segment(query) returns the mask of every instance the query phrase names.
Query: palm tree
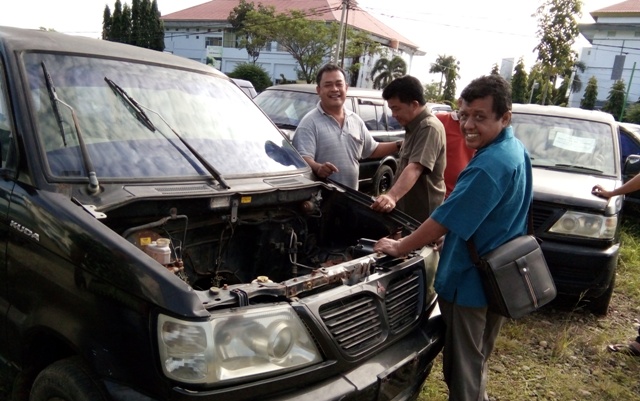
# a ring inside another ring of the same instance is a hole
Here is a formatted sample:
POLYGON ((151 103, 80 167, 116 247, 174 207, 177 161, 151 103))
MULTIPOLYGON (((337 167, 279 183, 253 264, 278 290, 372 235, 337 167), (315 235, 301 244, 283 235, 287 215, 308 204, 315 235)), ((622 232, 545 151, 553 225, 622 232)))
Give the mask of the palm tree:
POLYGON ((383 58, 378 59, 374 65, 371 74, 374 89, 383 89, 391 81, 396 78, 406 75, 407 69, 407 64, 400 56, 395 56, 390 60, 383 58))
POLYGON ((442 82, 445 76, 448 82, 451 78, 455 79, 458 75, 457 72, 459 68, 458 62, 453 56, 439 55, 436 60, 431 66, 429 73, 441 73, 441 78, 439 96, 442 92, 442 82), (455 71, 455 75, 450 71, 455 71))

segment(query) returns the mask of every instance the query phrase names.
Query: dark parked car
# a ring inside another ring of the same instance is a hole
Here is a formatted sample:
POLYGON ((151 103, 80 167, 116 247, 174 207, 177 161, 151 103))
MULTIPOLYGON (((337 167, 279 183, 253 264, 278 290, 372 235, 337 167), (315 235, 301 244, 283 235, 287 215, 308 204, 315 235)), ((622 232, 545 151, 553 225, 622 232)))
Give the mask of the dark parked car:
MULTIPOLYGON (((619 134, 621 154, 621 165, 623 173, 623 181, 626 182, 635 176, 640 170, 640 125, 629 123, 619 123, 619 134)), ((624 205, 625 213, 629 212, 635 216, 640 214, 640 191, 636 191, 625 195, 624 205)))
POLYGON ((620 244, 619 235, 622 197, 618 196, 607 200, 590 194, 595 183, 611 189, 622 184, 617 124, 611 115, 603 112, 553 106, 528 105, 514 104, 512 122, 515 134, 525 145, 529 151, 533 167, 533 218, 536 235, 542 240, 541 246, 559 293, 582 298, 593 313, 606 314, 613 291, 620 244))
MULTIPOLYGON (((315 84, 286 84, 269 87, 253 99, 256 103, 291 140, 300 120, 311 110, 316 106, 319 100, 315 84)), ((382 91, 362 88, 348 87, 345 108, 358 114, 364 121, 368 129, 376 141, 387 142, 404 139, 404 130, 391 114, 391 110, 387 106, 382 97, 382 91)), ((381 159, 367 159, 360 161, 359 184, 360 190, 377 196, 388 191, 391 187, 398 165, 398 159, 392 155, 381 159)))
POLYGON ((308 166, 272 122, 228 77, 201 63, 159 52, 111 42, 42 31, 0 27, 0 239, 0 358, 20 370, 14 386, 15 400, 115 401, 188 400, 414 400, 443 344, 443 325, 432 286, 438 256, 427 248, 399 259, 374 254, 371 243, 382 236, 410 233, 418 223, 402 213, 380 214, 370 211, 370 197, 339 185, 315 181, 308 166))

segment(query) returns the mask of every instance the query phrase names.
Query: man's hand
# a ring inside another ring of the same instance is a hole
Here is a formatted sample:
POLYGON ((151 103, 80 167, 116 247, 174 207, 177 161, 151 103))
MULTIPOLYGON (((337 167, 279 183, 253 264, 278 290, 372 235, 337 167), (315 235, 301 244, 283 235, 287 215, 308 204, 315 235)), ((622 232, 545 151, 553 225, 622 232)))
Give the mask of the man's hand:
POLYGON ((592 189, 592 194, 603 198, 610 198, 612 195, 611 191, 608 191, 599 185, 595 185, 592 189))
POLYGON ((391 212, 396 206, 396 202, 391 196, 387 195, 380 195, 375 199, 373 203, 370 207, 374 210, 378 212, 382 212, 387 213, 391 212))
POLYGON ((394 240, 386 237, 379 240, 375 243, 373 248, 375 252, 383 253, 395 257, 401 256, 399 252, 398 247, 400 241, 394 240))
POLYGON ((325 179, 331 175, 332 174, 339 171, 339 170, 336 166, 329 162, 326 162, 321 164, 317 162, 316 166, 313 171, 316 176, 320 178, 325 179))

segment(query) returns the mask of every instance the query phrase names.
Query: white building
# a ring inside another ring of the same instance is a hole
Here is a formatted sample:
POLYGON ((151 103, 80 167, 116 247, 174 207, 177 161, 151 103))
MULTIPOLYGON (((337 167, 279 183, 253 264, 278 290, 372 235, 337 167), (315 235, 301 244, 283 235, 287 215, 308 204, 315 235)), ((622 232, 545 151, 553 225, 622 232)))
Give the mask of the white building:
POLYGON ((580 33, 593 45, 582 50, 580 59, 587 67, 584 73, 578 71, 582 84, 582 91, 570 94, 568 106, 579 107, 589 80, 593 75, 597 79, 598 85, 597 108, 601 107, 606 100, 614 83, 619 79, 624 80, 628 104, 640 100, 640 0, 629 0, 589 13, 595 22, 591 23, 579 24, 580 33))
MULTIPOLYGON (((223 72, 230 73, 236 65, 251 61, 246 50, 237 46, 238 41, 227 19, 232 9, 239 5, 239 0, 214 0, 187 9, 162 16, 165 29, 165 51, 205 63, 208 57, 214 61, 214 66, 223 72)), ((349 5, 348 10, 345 14, 346 23, 352 27, 370 33, 372 39, 389 48, 391 57, 398 54, 407 61, 409 72, 414 56, 425 56, 424 52, 418 49, 418 46, 359 8, 355 0, 254 0, 254 5, 259 3, 265 6, 274 6, 277 14, 290 10, 302 10, 313 19, 341 23, 343 14, 342 9, 343 3, 349 5)), ((260 65, 272 78, 274 84, 280 81, 283 76, 287 80, 297 80, 296 63, 290 54, 279 47, 275 41, 261 51, 256 64, 260 65)), ((371 70, 375 60, 363 60, 358 79, 358 87, 372 87, 371 70)), ((345 69, 349 61, 345 60, 345 69)))

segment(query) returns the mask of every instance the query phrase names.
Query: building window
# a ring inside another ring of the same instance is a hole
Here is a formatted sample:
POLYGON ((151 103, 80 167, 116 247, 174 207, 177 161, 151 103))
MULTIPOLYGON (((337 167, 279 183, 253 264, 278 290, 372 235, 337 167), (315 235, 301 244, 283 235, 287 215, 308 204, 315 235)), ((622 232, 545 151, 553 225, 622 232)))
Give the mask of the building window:
POLYGON ((240 43, 241 38, 236 35, 235 33, 226 31, 224 32, 223 47, 230 48, 241 48, 240 43))
POLYGON ((635 31, 634 33, 634 37, 640 37, 640 31, 635 31))
POLYGON ((607 31, 607 37, 615 37, 616 35, 616 31, 607 31))
POLYGON ((206 37, 205 40, 205 47, 212 46, 222 46, 222 38, 220 37, 206 37))

